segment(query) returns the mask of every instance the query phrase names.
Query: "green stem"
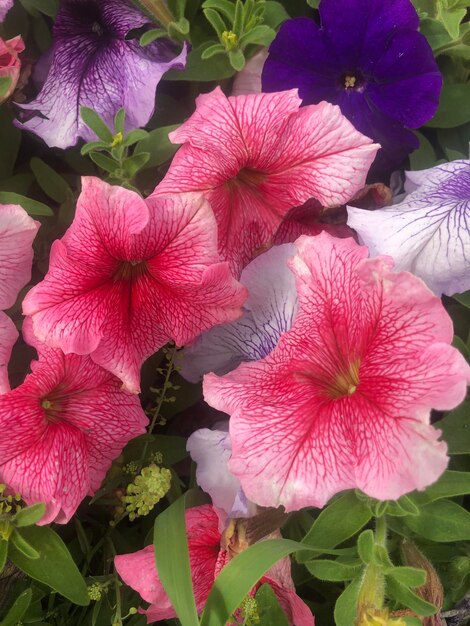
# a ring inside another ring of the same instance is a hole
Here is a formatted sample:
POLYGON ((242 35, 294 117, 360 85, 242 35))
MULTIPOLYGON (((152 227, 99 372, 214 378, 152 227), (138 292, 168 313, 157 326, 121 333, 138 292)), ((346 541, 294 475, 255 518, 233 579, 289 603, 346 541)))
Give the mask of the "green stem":
POLYGON ((386 546, 387 532, 387 526, 385 514, 380 517, 376 518, 376 526, 375 537, 376 543, 384 547, 386 546))

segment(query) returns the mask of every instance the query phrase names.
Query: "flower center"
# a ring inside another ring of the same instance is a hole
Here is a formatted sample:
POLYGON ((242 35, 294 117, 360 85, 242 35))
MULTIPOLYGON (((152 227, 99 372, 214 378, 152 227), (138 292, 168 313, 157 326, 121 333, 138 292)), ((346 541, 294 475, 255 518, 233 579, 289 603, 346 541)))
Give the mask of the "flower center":
POLYGON ((257 188, 260 184, 266 180, 267 176, 266 174, 258 170, 245 167, 245 168, 240 169, 236 176, 228 180, 227 183, 229 187, 236 187, 240 185, 248 186, 252 188, 257 188))
POLYGON ((346 75, 344 81, 345 87, 348 88, 354 88, 356 83, 356 77, 354 76, 346 75))
POLYGON ((116 281, 130 281, 144 274, 147 269, 147 265, 146 261, 126 261, 121 263, 115 272, 112 278, 116 281))
POLYGON ((340 85, 347 91, 357 91, 362 92, 365 86, 364 79, 360 73, 355 71, 344 73, 340 79, 340 85))
POLYGON ((60 400, 60 397, 57 395, 51 394, 46 397, 41 399, 41 406, 44 410, 45 418, 48 423, 57 423, 60 421, 61 415, 63 411, 63 404, 60 400))
POLYGON ((349 368, 345 371, 338 374, 331 384, 327 386, 327 392, 330 398, 337 399, 341 397, 350 396, 354 394, 359 384, 359 371, 360 361, 358 359, 349 364, 349 368))

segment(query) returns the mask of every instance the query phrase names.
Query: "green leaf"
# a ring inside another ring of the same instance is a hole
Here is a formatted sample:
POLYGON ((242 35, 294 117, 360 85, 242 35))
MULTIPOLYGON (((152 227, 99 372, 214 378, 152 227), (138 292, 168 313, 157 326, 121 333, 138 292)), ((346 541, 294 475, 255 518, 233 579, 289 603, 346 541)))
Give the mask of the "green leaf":
POLYGON ((280 2, 269 0, 265 1, 264 21, 263 19, 264 23, 274 29, 275 29, 283 22, 288 19, 289 19, 289 15, 284 7, 280 2))
POLYGON ((239 50, 233 50, 228 52, 228 55, 231 66, 237 71, 241 71, 245 65, 245 59, 244 55, 242 51, 238 49, 239 50))
POLYGON ((458 294, 453 294, 453 298, 466 307, 470 309, 470 291, 466 291, 466 292, 458 294))
POLYGON ((363 565, 348 565, 332 560, 322 560, 318 559, 307 562, 305 565, 307 569, 312 575, 321 580, 328 581, 345 581, 350 580, 358 576, 363 568, 363 565))
POLYGON ((249 44, 256 44, 260 45, 269 46, 273 40, 276 34, 275 30, 270 27, 266 25, 260 25, 255 27, 241 37, 239 42, 239 46, 243 48, 249 44))
POLYGON ((211 25, 215 31, 218 37, 221 38, 224 31, 230 30, 229 29, 223 20, 218 12, 212 9, 204 9, 203 12, 207 20, 211 25))
POLYGON ((52 18, 55 18, 58 8, 58 4, 57 0, 22 0, 22 4, 28 12, 33 13, 34 11, 38 11, 52 18))
POLYGON ((205 60, 210 58, 214 56, 215 55, 223 53, 224 55, 226 51, 224 46, 220 43, 216 43, 216 44, 210 46, 204 50, 202 54, 202 58, 205 60))
POLYGON ((127 135, 123 138, 125 139, 121 142, 123 147, 129 147, 145 139, 149 136, 148 132, 142 129, 137 129, 132 131, 127 135))
POLYGON ((13 519, 16 527, 24 527, 32 525, 37 523, 44 515, 46 507, 44 503, 37 503, 22 509, 15 515, 13 519))
POLYGON ((5 76, 4 77, 0 77, 0 100, 1 100, 6 97, 6 96, 10 89, 12 84, 12 80, 11 77, 5 76))
POLYGON ((8 541, 6 540, 1 539, 0 542, 0 575, 3 570, 6 564, 8 552, 8 541))
POLYGON ((11 607, 6 615, 0 623, 0 626, 16 626, 22 619, 30 605, 32 598, 33 594, 32 589, 29 588, 22 592, 17 598, 11 607))
POLYGON ((148 135, 148 137, 138 142, 135 149, 134 154, 143 152, 151 154, 145 165, 146 168, 155 167, 162 164, 171 159, 179 147, 178 145, 171 142, 168 137, 169 133, 175 130, 180 125, 170 125, 152 130, 148 135))
POLYGON ((386 590, 388 595, 405 607, 409 608, 419 615, 426 617, 427 616, 433 615, 438 611, 437 607, 421 598, 407 587, 388 575, 386 578, 386 590))
POLYGON ((227 55, 218 55, 208 60, 204 60, 201 56, 205 49, 210 46, 213 42, 206 42, 192 50, 188 56, 186 66, 183 71, 175 70, 171 70, 165 74, 165 80, 189 81, 195 81, 200 82, 221 80, 226 78, 230 78, 235 72, 230 63, 227 55))
POLYGON ((180 621, 183 626, 199 626, 199 622, 194 597, 191 576, 185 522, 185 498, 181 497, 156 518, 154 529, 154 538, 155 560, 158 573, 163 586, 180 621))
POLYGON ((0 181, 11 176, 12 176, 15 163, 21 141, 22 134, 20 130, 13 125, 13 116, 9 107, 0 107, 0 134, 2 146, 0 152, 0 181))
POLYGON ((258 613, 260 620, 256 622, 257 626, 289 626, 289 622, 279 603, 272 587, 266 583, 261 585, 255 596, 257 603, 258 613))
POLYGON ((414 131, 418 137, 420 142, 419 148, 410 154, 410 165, 412 170, 417 170, 426 169, 434 166, 437 158, 435 151, 430 141, 421 133, 417 131, 414 131))
POLYGON ((126 114, 125 110, 122 106, 116 113, 114 119, 114 128, 116 133, 120 133, 124 136, 125 130, 125 122, 126 114))
POLYGON ((83 606, 88 605, 90 601, 88 595, 86 584, 62 539, 49 526, 32 526, 21 529, 23 539, 38 552, 40 558, 33 560, 28 558, 13 545, 9 545, 9 557, 16 566, 32 578, 47 585, 74 603, 83 606))
POLYGON ((83 157, 84 156, 95 150, 109 150, 109 144, 105 142, 101 141, 93 141, 85 144, 81 147, 80 153, 83 157))
POLYGON ((470 540, 470 513, 456 503, 450 500, 437 500, 421 508, 420 515, 407 517, 403 518, 406 525, 417 534, 427 539, 438 542, 449 542, 470 540))
POLYGON ((334 612, 334 619, 336 626, 352 626, 355 622, 357 615, 357 608, 358 598, 361 582, 361 578, 357 578, 348 585, 336 601, 334 612))
POLYGON ((462 106, 462 102, 470 102, 470 82, 458 84, 444 84, 441 95, 440 104, 436 115, 425 125, 429 127, 440 128, 450 128, 462 125, 470 121, 470 107, 466 106, 462 106))
POLYGON ((401 497, 395 501, 391 501, 388 503, 387 512, 388 515, 396 516, 415 515, 419 515, 419 509, 413 500, 408 496, 406 495, 401 497))
POLYGON ((119 167, 118 163, 112 158, 97 152, 91 152, 89 155, 91 160, 102 169, 110 174, 114 174, 119 167))
POLYGON ((439 17, 447 31, 452 39, 458 38, 459 34, 459 26, 462 20, 466 14, 466 7, 461 9, 442 10, 439 17))
POLYGON ((375 540, 374 533, 371 529, 367 529, 360 534, 357 541, 357 546, 359 555, 363 563, 367 564, 374 560, 374 556, 375 540))
POLYGON ((430 486, 423 492, 414 492, 412 495, 414 501, 422 505, 444 498, 448 498, 470 494, 470 472, 466 472, 447 470, 439 479, 438 481, 430 486))
POLYGON ((137 173, 137 172, 143 168, 150 158, 150 152, 140 152, 128 158, 124 161, 123 166, 123 170, 125 171, 129 178, 133 178, 137 173))
POLYGON ((38 551, 34 549, 34 547, 29 544, 28 541, 23 538, 20 532, 15 529, 10 537, 10 547, 13 546, 19 551, 27 558, 33 560, 39 559, 40 555, 38 551))
POLYGON ((449 413, 441 420, 437 423, 437 427, 441 429, 443 433, 442 437, 448 445, 448 454, 470 454, 470 401, 467 401, 449 413))
POLYGON ((53 212, 49 207, 42 203, 19 194, 11 192, 0 192, 0 203, 7 204, 17 204, 23 207, 29 215, 38 216, 54 216, 53 212))
MULTIPOLYGON (((354 492, 350 491, 339 497, 326 507, 322 511, 303 540, 304 543, 317 549, 334 547, 357 533, 372 517, 371 511, 365 502, 357 498, 354 492)), ((308 554, 300 553, 297 557, 300 563, 310 558, 308 554)))
POLYGON ((252 545, 232 559, 222 570, 216 579, 207 599, 201 621, 201 626, 224 626, 231 615, 238 608, 245 597, 256 583, 265 573, 271 567, 279 560, 298 550, 306 549, 304 545, 297 542, 285 539, 267 540, 252 545))
POLYGON ((168 35, 167 31, 163 29, 157 28, 146 32, 141 36, 139 41, 140 45, 144 47, 156 40, 163 37, 167 37, 168 35))
POLYGON ((99 139, 110 144, 113 142, 113 134, 98 114, 94 110, 88 107, 82 106, 80 108, 80 115, 82 119, 89 128, 97 135, 99 139))
POLYGON ((425 584, 427 579, 427 573, 422 569, 405 566, 386 568, 385 574, 403 585, 410 587, 419 587, 425 584))
POLYGON ((233 2, 229 0, 206 0, 202 5, 202 9, 214 9, 221 13, 227 17, 231 25, 234 21, 235 15, 235 6, 233 2))
POLYGON ((29 163, 38 183, 44 192, 52 199, 58 203, 61 204, 72 196, 72 192, 67 182, 53 169, 43 161, 37 157, 33 157, 29 163))

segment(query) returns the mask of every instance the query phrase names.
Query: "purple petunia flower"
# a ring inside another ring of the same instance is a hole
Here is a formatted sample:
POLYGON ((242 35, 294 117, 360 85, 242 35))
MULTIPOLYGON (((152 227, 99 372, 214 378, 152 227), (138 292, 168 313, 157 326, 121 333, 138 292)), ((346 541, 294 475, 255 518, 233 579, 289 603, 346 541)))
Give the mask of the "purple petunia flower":
POLYGON ((5 19, 6 15, 10 9, 13 5, 13 0, 0 0, 0 22, 1 22, 5 19))
POLYGON ((297 87, 304 104, 318 103, 323 100, 337 104, 359 131, 382 144, 372 168, 375 173, 388 173, 419 145, 417 137, 407 129, 420 127, 434 115, 438 106, 442 80, 431 49, 425 37, 417 31, 419 21, 416 11, 409 0, 322 0, 319 7, 321 28, 310 18, 297 18, 284 22, 269 49, 269 55, 263 69, 262 80, 263 91, 278 91, 297 87))
POLYGON ((65 148, 75 144, 80 137, 88 141, 96 138, 80 117, 80 106, 87 106, 95 109, 110 127, 118 108, 124 107, 126 111, 126 130, 144 126, 152 115, 155 105, 155 89, 163 74, 171 68, 183 69, 186 61, 186 45, 178 55, 173 43, 166 39, 160 39, 148 46, 141 47, 137 39, 126 39, 130 30, 142 27, 148 22, 147 18, 125 0, 62 0, 54 27, 52 59, 46 80, 36 99, 28 104, 20 105, 23 110, 22 120, 17 125, 36 133, 50 146, 65 148))

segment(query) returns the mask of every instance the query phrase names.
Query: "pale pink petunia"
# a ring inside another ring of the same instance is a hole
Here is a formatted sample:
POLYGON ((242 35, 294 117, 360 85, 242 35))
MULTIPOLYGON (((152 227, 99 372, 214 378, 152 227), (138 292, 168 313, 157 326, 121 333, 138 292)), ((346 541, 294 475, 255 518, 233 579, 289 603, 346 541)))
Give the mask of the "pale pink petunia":
POLYGON ((419 279, 406 272, 392 273, 392 260, 386 256, 367 260, 367 250, 352 239, 337 239, 323 233, 314 237, 301 237, 296 243, 298 253, 290 263, 297 282, 299 309, 292 328, 281 337, 275 349, 261 361, 243 364, 222 378, 210 373, 205 377, 204 394, 210 405, 231 415, 230 426, 233 453, 228 468, 239 478, 246 496, 261 506, 284 505, 289 512, 307 506, 323 506, 332 495, 344 489, 358 488, 376 499, 395 499, 414 489, 423 489, 439 477, 447 466, 446 443, 437 441, 440 433, 430 425, 430 409, 449 410, 464 400, 470 369, 460 353, 450 345, 452 338, 452 323, 441 302, 419 279))
POLYGON ((18 333, 14 324, 6 314, 0 311, 0 394, 7 393, 10 389, 8 374, 8 365, 12 349, 18 337, 18 333))
POLYGON ((11 489, 20 493, 27 504, 42 502, 46 503, 46 513, 39 523, 44 524, 52 522, 67 523, 84 497, 95 493, 114 459, 118 456, 129 440, 144 433, 148 420, 140 405, 138 397, 123 390, 119 379, 93 362, 89 356, 65 355, 60 351, 40 344, 34 338, 26 320, 24 335, 39 350, 39 360, 32 363, 32 371, 20 386, 0 397, 0 482, 8 484, 11 489))
POLYGON ((219 250, 222 256, 229 261, 234 272, 238 273, 272 237, 287 211, 314 197, 326 208, 347 202, 363 185, 370 165, 374 158, 379 146, 357 131, 336 106, 325 102, 300 108, 301 101, 296 90, 274 93, 226 97, 218 86, 213 92, 198 96, 196 112, 169 137, 173 142, 184 144, 175 155, 168 172, 154 193, 202 191, 213 207, 218 224, 219 250))
POLYGON ((74 222, 63 238, 53 243, 49 270, 43 281, 28 293, 23 304, 24 314, 32 316, 34 331, 38 339, 67 353, 90 354, 93 361, 120 377, 126 389, 139 392, 139 373, 142 362, 171 339, 180 346, 192 340, 201 332, 217 324, 232 320, 241 314, 241 305, 246 297, 245 289, 231 277, 227 263, 220 263, 216 247, 216 225, 209 203, 199 194, 184 194, 143 199, 135 192, 107 184, 95 178, 84 178, 82 193, 78 201, 74 222))
MULTIPOLYGON (((228 547, 235 537, 227 537, 223 538, 218 528, 218 516, 211 505, 203 505, 186 510, 186 525, 189 555, 195 600, 198 613, 202 612, 208 595, 217 575, 232 557, 231 549, 223 546, 224 542, 228 547)), ((151 545, 138 552, 115 556, 116 570, 125 583, 139 593, 143 600, 150 603, 150 608, 139 611, 146 614, 148 623, 174 618, 176 614, 157 574, 153 546, 151 545)), ((261 583, 266 582, 270 584, 287 616, 290 624, 296 626, 314 626, 314 620, 310 611, 303 601, 297 596, 290 574, 290 562, 288 558, 280 562, 266 574, 256 586, 255 591, 261 583)))
POLYGON ((10 308, 15 302, 21 288, 25 286, 31 278, 31 269, 33 257, 32 243, 35 237, 40 224, 31 218, 22 207, 15 205, 0 205, 0 310, 10 308))

